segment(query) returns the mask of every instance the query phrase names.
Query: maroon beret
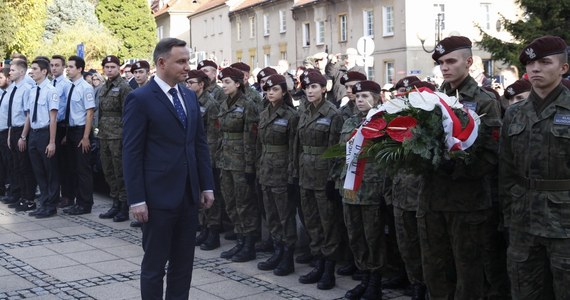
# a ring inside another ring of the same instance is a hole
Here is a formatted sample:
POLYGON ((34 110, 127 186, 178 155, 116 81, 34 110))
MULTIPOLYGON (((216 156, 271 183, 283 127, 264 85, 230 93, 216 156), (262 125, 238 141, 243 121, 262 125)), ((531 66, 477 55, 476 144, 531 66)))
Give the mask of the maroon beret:
POLYGON ((133 72, 138 69, 146 69, 148 72, 150 69, 150 63, 145 60, 140 60, 135 63, 131 65, 131 72, 133 72))
POLYGON ((570 80, 568 79, 562 79, 562 82, 561 82, 566 88, 570 89, 570 80))
POLYGON ((188 79, 192 79, 196 78, 200 80, 201 81, 208 80, 209 78, 207 74, 200 70, 192 70, 188 72, 188 79))
POLYGON ((413 85, 419 89, 419 88, 424 87, 429 89, 434 92, 437 92, 437 88, 432 83, 425 81, 422 81, 418 82, 414 82, 413 85))
POLYGON ((377 83, 373 81, 368 80, 364 80, 357 83, 352 87, 352 93, 355 94, 361 92, 370 92, 378 94, 382 93, 381 92, 381 86, 377 83))
POLYGON ((218 66, 214 61, 210 60, 203 60, 198 64, 197 69, 199 70, 204 67, 208 66, 212 67, 216 69, 218 69, 218 66))
POLYGON ((283 91, 286 91, 286 79, 283 75, 277 74, 273 74, 268 77, 263 87, 263 90, 266 91, 272 87, 277 85, 281 85, 283 87, 284 84, 285 86, 285 90, 283 91))
POLYGON ((270 76, 274 74, 277 74, 277 72, 274 68, 268 67, 264 68, 257 74, 257 80, 258 84, 260 82, 262 78, 270 76))
POLYGON ((436 46, 433 54, 432 55, 432 59, 437 62, 440 57, 460 49, 469 49, 472 47, 472 43, 469 38, 462 36, 450 36, 440 41, 436 46))
POLYGON ((344 85, 346 82, 357 81, 367 80, 367 79, 366 75, 360 72, 354 71, 350 71, 346 73, 340 78, 340 84, 344 85))
POLYGON ((119 58, 113 55, 108 55, 103 59, 102 64, 103 68, 107 63, 114 63, 118 65, 119 66, 121 65, 120 62, 119 58))
POLYGON ((504 95, 506 99, 510 99, 517 95, 531 90, 531 84, 529 81, 524 79, 521 79, 516 81, 505 89, 504 95))
POLYGON ((223 79, 228 77, 235 81, 243 81, 244 75, 242 71, 236 68, 230 67, 226 67, 218 73, 218 79, 223 80, 223 79))
POLYGON ((316 83, 316 84, 320 84, 322 87, 326 87, 327 83, 325 76, 321 74, 319 70, 313 69, 308 69, 308 70, 304 72, 302 77, 303 77, 301 84, 302 84, 302 88, 304 89, 311 84, 316 83))
POLYGON ((555 36, 543 36, 534 40, 524 48, 519 56, 519 61, 524 65, 526 65, 530 62, 548 56, 561 53, 566 53, 567 46, 565 42, 562 38, 555 36))
POLYGON ((230 67, 231 67, 235 68, 244 72, 250 72, 251 69, 250 66, 242 62, 238 62, 230 65, 230 67))
POLYGON ((422 81, 416 76, 408 76, 399 80, 396 84, 392 89, 393 90, 397 90, 400 88, 405 87, 406 89, 410 88, 416 83, 422 81))

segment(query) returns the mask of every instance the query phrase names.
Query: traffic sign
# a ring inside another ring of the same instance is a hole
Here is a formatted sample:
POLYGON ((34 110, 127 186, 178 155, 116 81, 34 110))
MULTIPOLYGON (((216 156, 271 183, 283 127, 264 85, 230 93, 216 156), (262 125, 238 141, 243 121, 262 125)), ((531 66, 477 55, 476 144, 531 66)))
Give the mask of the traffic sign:
POLYGON ((357 49, 359 53, 363 56, 369 56, 374 52, 375 48, 375 44, 372 38, 368 36, 364 36, 360 38, 359 38, 357 42, 357 49))
POLYGON ((77 45, 77 56, 80 56, 78 57, 84 58, 84 45, 85 44, 81 43, 77 45))

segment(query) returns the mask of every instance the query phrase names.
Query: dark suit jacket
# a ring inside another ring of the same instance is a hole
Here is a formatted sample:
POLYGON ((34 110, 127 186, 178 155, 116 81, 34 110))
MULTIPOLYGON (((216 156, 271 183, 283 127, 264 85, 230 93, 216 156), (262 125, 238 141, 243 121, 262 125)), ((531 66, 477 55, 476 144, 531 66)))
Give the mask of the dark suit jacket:
POLYGON ((198 205, 200 191, 213 190, 214 186, 208 147, 198 102, 195 93, 185 87, 178 85, 188 116, 187 129, 185 129, 177 117, 174 107, 153 78, 146 85, 135 90, 128 95, 125 104, 123 119, 123 170, 129 205, 145 201, 149 208, 160 209, 176 209, 185 197, 187 182, 191 188, 191 199, 198 205))
POLYGON ((133 90, 138 88, 139 86, 134 77, 132 77, 128 82, 129 85, 133 90))

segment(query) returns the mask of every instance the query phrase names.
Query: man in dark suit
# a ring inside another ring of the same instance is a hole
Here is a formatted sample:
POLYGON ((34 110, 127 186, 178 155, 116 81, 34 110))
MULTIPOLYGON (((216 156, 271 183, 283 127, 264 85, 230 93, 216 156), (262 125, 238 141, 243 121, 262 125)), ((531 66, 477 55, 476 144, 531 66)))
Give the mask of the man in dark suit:
POLYGON ((184 82, 189 70, 189 52, 184 41, 173 38, 167 38, 160 41, 155 48, 153 56, 157 72, 155 77, 146 85, 135 90, 127 96, 123 118, 123 152, 124 176, 130 208, 134 218, 142 223, 143 239, 142 245, 145 252, 141 266, 141 291, 142 299, 163 299, 163 278, 165 274, 165 266, 168 260, 166 299, 188 299, 191 282, 198 208, 203 207, 210 207, 214 200, 214 185, 208 147, 201 119, 199 103, 194 92, 177 83, 184 82))

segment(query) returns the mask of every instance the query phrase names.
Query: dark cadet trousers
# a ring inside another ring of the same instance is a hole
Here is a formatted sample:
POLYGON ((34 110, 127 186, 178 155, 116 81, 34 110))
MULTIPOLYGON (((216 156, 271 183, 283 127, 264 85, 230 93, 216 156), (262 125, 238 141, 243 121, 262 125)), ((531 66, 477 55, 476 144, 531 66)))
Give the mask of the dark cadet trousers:
POLYGON ((261 189, 262 191, 265 214, 271 236, 275 242, 281 242, 288 246, 293 246, 297 240, 297 233, 295 213, 296 213, 296 206, 294 202, 289 201, 288 197, 287 186, 274 187, 270 186, 262 185, 261 189))
POLYGON ((394 207, 395 228, 398 246, 402 259, 403 260, 408 278, 412 284, 424 283, 421 256, 421 252, 416 215, 416 211, 405 210, 397 207, 394 207))
POLYGON ((33 172, 40 191, 39 203, 41 207, 47 210, 54 211, 59 201, 59 190, 58 169, 57 158, 55 155, 49 158, 47 157, 46 150, 49 143, 50 135, 49 128, 43 128, 41 129, 30 129, 28 145, 28 152, 33 172))
POLYGON ((76 178, 75 169, 71 167, 72 156, 71 151, 72 147, 70 144, 68 139, 66 139, 66 144, 62 146, 62 140, 66 137, 67 131, 67 127, 62 125, 58 124, 56 135, 56 142, 57 150, 56 154, 58 162, 58 166, 60 186, 60 192, 62 197, 65 197, 71 200, 75 199, 75 193, 74 186, 75 188, 76 178))
POLYGON ((11 197, 11 191, 10 193, 11 187, 7 192, 5 185, 11 183, 11 174, 10 169, 11 157, 11 153, 7 143, 8 131, 7 129, 0 132, 0 196, 6 194, 11 197))
POLYGON ((386 255, 386 248, 384 228, 385 226, 384 213, 381 211, 387 206, 377 205, 363 205, 343 204, 344 218, 348 234, 350 248, 353 254, 355 263, 359 270, 368 271, 382 271, 385 265, 386 255))
POLYGON ((226 211, 230 219, 234 225, 234 231, 245 236, 255 236, 259 234, 258 229, 259 220, 258 205, 257 200, 251 196, 251 187, 247 182, 244 172, 240 171, 225 170, 221 170, 221 187, 226 206, 226 211))
POLYGON ((75 177, 72 183, 74 184, 73 190, 75 191, 76 199, 76 203, 84 207, 92 207, 93 203, 93 175, 90 162, 90 151, 84 153, 81 147, 78 146, 84 134, 85 126, 77 126, 73 127, 69 127, 67 133, 67 142, 69 166, 74 171, 75 177))
POLYGON ((166 299, 188 299, 192 276, 196 233, 198 221, 198 206, 189 197, 191 188, 187 187, 187 195, 178 208, 170 210, 165 210, 149 208, 149 219, 147 223, 143 223, 142 228, 143 235, 142 244, 144 254, 141 266, 141 274, 140 283, 142 300, 163 299, 163 284, 165 273, 165 267, 168 261, 168 267, 166 271, 166 299))
POLYGON ((21 198, 25 200, 35 200, 36 183, 31 165, 30 158, 28 154, 28 148, 21 152, 18 147, 18 142, 22 134, 23 127, 12 127, 10 135, 10 147, 12 155, 12 162, 11 166, 13 182, 11 184, 15 185, 14 193, 14 197, 21 198))

